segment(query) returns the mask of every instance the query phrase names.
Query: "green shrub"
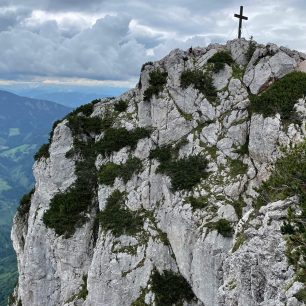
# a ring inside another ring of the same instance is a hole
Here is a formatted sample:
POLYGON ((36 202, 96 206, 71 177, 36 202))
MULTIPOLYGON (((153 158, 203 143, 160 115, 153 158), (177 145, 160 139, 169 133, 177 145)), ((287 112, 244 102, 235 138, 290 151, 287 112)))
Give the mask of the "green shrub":
POLYGON ((156 306, 169 306, 176 305, 185 301, 189 302, 195 298, 195 296, 190 286, 184 277, 180 274, 175 273, 171 271, 164 270, 161 275, 156 269, 152 275, 152 290, 155 295, 155 300, 156 306))
POLYGON ((157 159, 160 163, 164 163, 170 161, 173 156, 172 155, 173 148, 170 146, 172 145, 166 145, 168 146, 158 147, 155 149, 150 151, 149 158, 152 159, 157 159))
POLYGON ((119 100, 114 106, 114 110, 118 112, 125 112, 127 110, 128 106, 128 102, 124 100, 119 100))
POLYGON ((57 121, 53 122, 52 128, 50 133, 49 136, 49 143, 51 143, 54 133, 54 131, 56 127, 62 120, 55 120, 57 121))
POLYGON ((214 65, 214 69, 212 70, 216 73, 224 69, 225 65, 226 64, 230 65, 234 62, 229 52, 225 51, 221 51, 216 53, 208 60, 208 63, 213 63, 214 65))
POLYGON ((82 105, 78 107, 72 112, 67 116, 69 117, 75 115, 79 113, 83 113, 84 116, 90 116, 92 113, 94 109, 94 105, 100 101, 99 99, 95 99, 90 103, 82 105))
POLYGON ((102 229, 106 231, 111 231, 114 236, 118 237, 125 234, 132 236, 138 233, 142 229, 143 225, 143 218, 135 212, 131 212, 124 204, 124 194, 119 191, 120 190, 115 190, 109 197, 107 200, 106 205, 103 211, 99 212, 98 216, 102 229))
POLYGON ((269 116, 273 116, 278 113, 280 114, 282 119, 291 121, 298 122, 297 114, 295 113, 294 106, 298 99, 304 97, 306 94, 306 73, 302 72, 293 72, 288 74, 280 80, 277 81, 272 85, 264 92, 257 96, 254 95, 250 97, 251 103, 251 110, 256 113, 261 113, 265 117, 269 116))
POLYGON ((182 72, 180 82, 182 88, 185 89, 191 85, 193 85, 195 89, 199 90, 209 101, 215 101, 217 97, 217 93, 216 89, 213 84, 213 81, 211 75, 206 72, 206 73, 198 69, 192 70, 188 69, 188 70, 182 72))
POLYGON ((200 183, 201 179, 209 177, 206 171, 207 163, 206 159, 202 156, 198 155, 199 156, 190 156, 186 158, 177 160, 172 160, 165 162, 161 163, 157 169, 158 172, 168 175, 171 179, 172 188, 176 191, 179 190, 191 190, 196 184, 200 183))
POLYGON ((120 170, 119 176, 123 178, 124 183, 127 183, 132 177, 134 173, 139 173, 142 169, 142 163, 140 159, 135 157, 130 157, 126 162, 126 163, 121 165, 120 170))
POLYGON ((221 219, 214 223, 214 227, 218 232, 220 234, 225 237, 231 237, 233 234, 233 229, 230 222, 228 220, 224 219, 221 219))
POLYGON ((42 158, 49 158, 50 156, 49 149, 50 145, 49 143, 47 144, 43 144, 35 154, 34 156, 34 160, 37 161, 41 159, 42 158))
POLYGON ((105 116, 103 119, 99 117, 87 117, 76 115, 74 115, 69 117, 68 126, 72 131, 73 135, 89 134, 91 133, 98 134, 110 127, 113 123, 113 117, 109 115, 105 116))
POLYGON ((20 215, 23 216, 28 213, 29 213, 30 208, 31 204, 31 200, 33 193, 34 195, 35 189, 34 187, 30 192, 24 195, 23 196, 20 201, 20 203, 18 209, 17 209, 20 215))
POLYGON ((132 150, 135 149, 137 144, 140 139, 145 138, 150 136, 151 132, 150 130, 143 128, 137 128, 131 131, 129 131, 124 128, 110 128, 105 131, 103 139, 96 143, 97 152, 105 156, 109 155, 113 152, 117 152, 121 149, 127 146, 130 146, 132 150))
POLYGON ((208 202, 208 197, 203 196, 196 198, 192 196, 190 196, 185 199, 187 203, 189 203, 191 206, 193 210, 206 208, 207 207, 209 203, 208 202))
POLYGON ((120 165, 113 163, 112 164, 111 162, 104 165, 102 165, 98 173, 98 175, 99 183, 102 184, 109 185, 113 185, 115 180, 119 175, 120 171, 120 165))
POLYGON ((144 100, 146 101, 150 101, 153 95, 157 96, 164 88, 167 82, 167 78, 168 74, 167 72, 163 72, 159 69, 158 69, 151 71, 149 74, 149 87, 145 90, 144 95, 144 100))
POLYGON ((46 211, 43 217, 43 220, 46 226, 54 229, 57 235, 64 235, 68 238, 74 233, 76 225, 80 225, 86 222, 86 218, 84 213, 88 207, 91 203, 91 198, 86 189, 86 187, 82 188, 78 187, 72 187, 64 193, 60 193, 55 195, 51 201, 50 205, 50 209, 46 211), (85 190, 84 194, 81 193, 85 190))
POLYGON ((117 177, 121 177, 126 184, 131 178, 134 173, 138 173, 142 168, 142 165, 141 160, 135 157, 134 158, 130 157, 126 162, 125 164, 120 164, 120 165, 112 163, 108 163, 104 165, 102 165, 100 169, 98 174, 99 182, 102 184, 109 185, 113 185, 116 178, 117 177))
POLYGON ((153 62, 151 61, 144 63, 141 68, 141 72, 143 72, 144 71, 146 66, 152 66, 153 64, 153 62))

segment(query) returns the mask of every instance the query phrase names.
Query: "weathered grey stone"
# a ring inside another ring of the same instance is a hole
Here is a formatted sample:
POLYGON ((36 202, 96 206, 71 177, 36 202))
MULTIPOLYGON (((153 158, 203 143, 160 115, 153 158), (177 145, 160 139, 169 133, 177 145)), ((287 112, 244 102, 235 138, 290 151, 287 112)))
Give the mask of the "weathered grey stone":
POLYGON ((280 127, 280 121, 279 117, 272 118, 270 117, 265 118, 261 115, 253 115, 251 119, 250 130, 249 153, 251 157, 257 161, 262 162, 272 162, 278 155, 277 147, 277 143, 279 135, 280 127))
MULTIPOLYGON (((262 90, 266 88, 276 80, 282 77, 286 74, 293 71, 297 67, 297 63, 295 59, 289 56, 285 52, 280 51, 271 57, 267 56, 260 59, 257 65, 254 68, 251 64, 248 68, 244 76, 243 80, 245 84, 249 87, 252 94, 256 94, 262 90)), ((273 50, 271 54, 274 54, 273 50)))

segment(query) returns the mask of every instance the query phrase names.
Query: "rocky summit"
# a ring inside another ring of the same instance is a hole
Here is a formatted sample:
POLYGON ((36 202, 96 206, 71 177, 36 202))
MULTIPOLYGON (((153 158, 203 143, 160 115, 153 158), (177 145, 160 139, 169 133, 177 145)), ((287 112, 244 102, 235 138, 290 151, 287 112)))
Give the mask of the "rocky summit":
POLYGON ((305 305, 306 297, 306 233, 305 221, 306 211, 306 146, 305 139, 306 55, 274 44, 260 45, 253 41, 239 40, 228 41, 226 45, 212 44, 204 48, 191 48, 186 51, 176 49, 160 61, 143 64, 138 85, 118 98, 98 100, 77 109, 56 125, 50 136, 50 143, 43 146, 37 153, 33 170, 36 181, 35 189, 23 198, 14 220, 12 238, 18 259, 19 281, 9 301, 10 305, 42 306, 64 305, 109 306, 177 305, 234 306, 296 306, 305 305))

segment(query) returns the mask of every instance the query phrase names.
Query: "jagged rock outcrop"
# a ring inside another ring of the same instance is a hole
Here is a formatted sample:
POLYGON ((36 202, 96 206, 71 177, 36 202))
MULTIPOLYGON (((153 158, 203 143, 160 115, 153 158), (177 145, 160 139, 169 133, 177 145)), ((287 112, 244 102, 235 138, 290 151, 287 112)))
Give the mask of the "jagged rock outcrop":
POLYGON ((211 45, 206 48, 195 48, 191 51, 174 50, 162 60, 144 65, 138 86, 116 99, 103 100, 92 105, 92 111, 88 114, 81 110, 74 118, 81 121, 85 118, 113 119, 110 126, 132 132, 139 128, 149 129, 150 134, 139 138, 135 145, 121 146, 106 154, 104 141, 107 137, 107 129, 86 131, 86 124, 77 133, 68 117, 55 128, 48 156, 43 157, 33 166, 36 183, 29 212, 23 216, 18 213, 15 218, 12 237, 18 259, 19 281, 15 296, 15 304, 22 300, 22 305, 99 305, 103 306, 162 305, 154 276, 170 270, 178 277, 188 293, 177 301, 183 304, 212 306, 219 305, 276 305, 305 305, 294 296, 305 286, 295 278, 296 272, 285 255, 286 241, 281 229, 289 207, 298 207, 298 197, 290 197, 258 208, 254 206, 261 183, 269 177, 275 162, 282 154, 281 146, 289 147, 305 140, 305 100, 295 101, 300 123, 284 121, 279 113, 269 117, 251 110, 249 92, 256 94, 299 67, 306 59, 304 54, 270 44, 266 46, 258 45, 251 58, 246 58, 251 44, 243 39, 229 42, 225 45, 211 45), (102 142, 94 157, 94 170, 86 175, 99 175, 103 166, 124 167, 133 156, 141 167, 126 179, 126 172, 117 175, 109 182, 111 171, 92 191, 92 204, 83 213, 87 220, 77 224, 74 232, 69 235, 56 234, 56 225, 47 227, 44 217, 55 195, 69 191, 77 180, 78 163, 88 156, 76 153, 79 141, 96 144, 102 142), (161 170, 162 160, 152 156, 152 150, 165 147, 178 161, 193 156, 205 156, 207 163, 206 174, 190 188, 175 188, 173 177, 161 170), (127 231, 116 233, 110 226, 107 231, 101 219, 114 195, 122 196, 125 212, 142 219, 141 228, 137 222, 132 234, 127 231), (215 98, 211 98, 195 85, 182 86, 181 76, 183 71, 204 70, 217 91, 215 98), (235 63, 213 70, 212 56, 222 51, 229 51, 235 63), (161 85, 161 81, 152 89, 152 72, 167 72, 166 83, 161 85), (128 102, 124 111, 116 109, 116 105, 128 102), (148 99, 148 89, 157 90, 157 91, 148 99), (186 286, 193 291, 192 297, 186 286))

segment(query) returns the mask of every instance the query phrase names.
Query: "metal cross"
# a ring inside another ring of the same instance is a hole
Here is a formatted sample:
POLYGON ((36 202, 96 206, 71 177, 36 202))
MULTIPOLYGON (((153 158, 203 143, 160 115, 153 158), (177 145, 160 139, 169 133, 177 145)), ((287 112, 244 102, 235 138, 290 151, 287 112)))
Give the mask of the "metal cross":
POLYGON ((240 6, 240 14, 238 15, 239 14, 234 14, 234 17, 239 18, 239 23, 238 36, 239 40, 241 37, 242 21, 242 19, 247 20, 248 20, 248 17, 243 16, 243 6, 240 6))

